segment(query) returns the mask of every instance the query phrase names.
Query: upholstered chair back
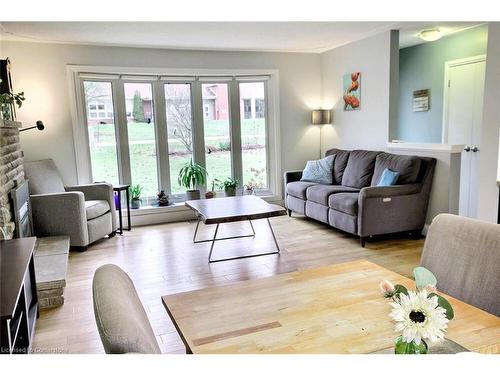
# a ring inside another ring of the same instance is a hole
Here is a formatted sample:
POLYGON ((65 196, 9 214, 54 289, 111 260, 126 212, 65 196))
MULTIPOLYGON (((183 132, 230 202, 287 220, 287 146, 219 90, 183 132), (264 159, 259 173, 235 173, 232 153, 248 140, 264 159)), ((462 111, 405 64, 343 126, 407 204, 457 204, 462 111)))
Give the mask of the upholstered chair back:
POLYGON ((444 293, 496 315, 500 317, 500 225, 448 214, 439 214, 433 221, 428 231, 420 263, 436 275, 438 282, 437 288, 444 293))
POLYGON ((153 354, 161 352, 145 311, 131 279, 121 268, 112 264, 102 266, 96 270, 93 280, 93 296, 95 317, 99 333, 106 353, 112 354, 133 353, 153 354))
POLYGON ((53 160, 50 159, 41 160, 24 163, 25 178, 29 180, 28 182, 30 193, 34 195, 41 194, 59 193, 65 191, 62 179, 53 160))

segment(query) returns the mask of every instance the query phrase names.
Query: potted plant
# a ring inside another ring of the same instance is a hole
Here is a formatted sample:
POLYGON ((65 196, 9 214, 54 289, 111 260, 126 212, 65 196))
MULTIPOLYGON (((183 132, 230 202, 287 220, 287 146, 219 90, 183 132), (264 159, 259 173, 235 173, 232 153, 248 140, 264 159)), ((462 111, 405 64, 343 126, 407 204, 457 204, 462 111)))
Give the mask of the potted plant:
POLYGON ((169 196, 164 192, 166 191, 162 190, 158 193, 157 192, 157 197, 158 205, 161 206, 168 206, 169 204, 169 196))
POLYGON ((234 179, 228 176, 225 180, 220 183, 220 187, 225 190, 226 196, 235 196, 236 194, 236 188, 237 188, 239 184, 238 180, 234 179))
POLYGON ((0 99, 1 115, 4 120, 14 120, 12 112, 12 106, 17 103, 18 108, 21 108, 22 103, 25 99, 24 92, 21 92, 16 94, 12 93, 4 93, 0 95, 0 99))
POLYGON ((215 189, 215 183, 219 181, 216 179, 215 178, 212 182, 212 186, 211 191, 207 191, 205 194, 205 198, 207 199, 214 198, 216 194, 215 189))
POLYGON ((191 160, 182 167, 179 173, 178 180, 179 184, 187 189, 186 194, 186 200, 195 200, 200 199, 200 190, 196 188, 205 184, 206 178, 207 173, 205 168, 193 162, 192 158, 191 160))
POLYGON ((134 209, 139 209, 141 205, 141 201, 140 197, 142 192, 142 187, 139 185, 132 185, 130 188, 131 208, 134 209))

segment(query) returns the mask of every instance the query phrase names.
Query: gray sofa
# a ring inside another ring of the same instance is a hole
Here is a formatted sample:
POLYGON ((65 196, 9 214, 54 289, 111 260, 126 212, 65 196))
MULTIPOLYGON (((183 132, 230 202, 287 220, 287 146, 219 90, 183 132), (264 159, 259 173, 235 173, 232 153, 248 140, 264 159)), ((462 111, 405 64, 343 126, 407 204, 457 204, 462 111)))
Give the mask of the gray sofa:
POLYGON ((57 169, 52 159, 45 159, 40 161, 26 162, 24 166, 25 174, 29 184, 34 230, 36 236, 69 235, 71 247, 84 252, 89 244, 107 235, 114 236, 117 228, 112 184, 101 183, 82 185, 70 187, 65 187, 57 169))
POLYGON ((436 160, 432 158, 392 154, 378 151, 330 149, 324 155, 335 155, 333 171, 333 185, 325 185, 301 181, 302 171, 293 171, 285 172, 285 202, 289 216, 293 211, 346 232, 359 236, 363 248, 367 237, 383 234, 402 232, 420 233, 424 226, 436 160), (401 173, 396 185, 380 187, 376 186, 385 168, 401 173))

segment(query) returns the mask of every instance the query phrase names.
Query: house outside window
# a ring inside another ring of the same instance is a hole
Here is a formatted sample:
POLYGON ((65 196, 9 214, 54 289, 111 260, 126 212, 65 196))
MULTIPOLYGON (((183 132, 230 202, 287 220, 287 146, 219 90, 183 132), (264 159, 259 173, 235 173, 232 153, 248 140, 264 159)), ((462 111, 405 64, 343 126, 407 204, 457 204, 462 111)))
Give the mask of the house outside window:
POLYGON ((255 99, 255 117, 258 118, 264 118, 265 116, 265 100, 263 99, 255 99))
POLYGON ((244 99, 242 100, 243 102, 244 118, 246 119, 250 119, 252 117, 251 104, 251 99, 244 99))

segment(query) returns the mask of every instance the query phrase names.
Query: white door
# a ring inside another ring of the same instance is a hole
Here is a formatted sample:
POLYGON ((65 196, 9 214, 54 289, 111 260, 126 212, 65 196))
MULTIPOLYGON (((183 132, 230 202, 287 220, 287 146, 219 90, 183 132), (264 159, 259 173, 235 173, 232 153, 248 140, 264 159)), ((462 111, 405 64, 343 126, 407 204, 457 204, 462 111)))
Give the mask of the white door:
POLYGON ((478 185, 479 174, 480 142, 482 120, 483 98, 485 74, 485 56, 448 62, 445 67, 445 77, 443 142, 451 144, 465 144, 461 159, 459 210, 459 216, 477 217, 478 185))

